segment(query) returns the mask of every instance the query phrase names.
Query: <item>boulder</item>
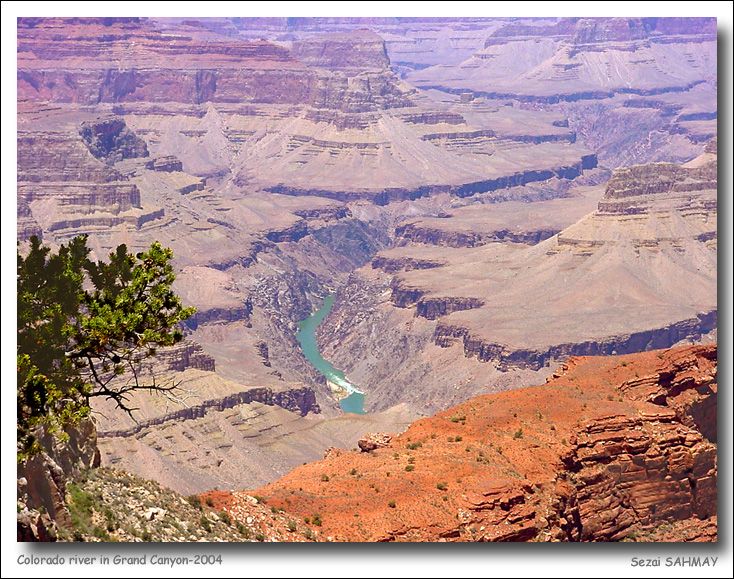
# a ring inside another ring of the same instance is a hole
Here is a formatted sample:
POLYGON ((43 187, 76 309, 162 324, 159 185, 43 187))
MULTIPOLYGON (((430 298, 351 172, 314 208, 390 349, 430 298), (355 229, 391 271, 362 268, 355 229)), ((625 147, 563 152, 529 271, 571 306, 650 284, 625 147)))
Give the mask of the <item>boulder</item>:
POLYGON ((362 452, 370 452, 378 448, 387 447, 392 439, 392 435, 384 433, 369 433, 357 441, 358 446, 362 452))

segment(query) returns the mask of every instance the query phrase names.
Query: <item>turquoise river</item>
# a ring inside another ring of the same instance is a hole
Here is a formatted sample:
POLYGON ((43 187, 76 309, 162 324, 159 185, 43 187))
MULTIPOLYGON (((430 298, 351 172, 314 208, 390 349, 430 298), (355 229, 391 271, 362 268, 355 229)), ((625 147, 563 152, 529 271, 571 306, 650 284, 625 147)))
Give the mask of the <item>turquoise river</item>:
POLYGON ((334 295, 329 295, 325 299, 321 307, 307 318, 299 322, 299 330, 296 337, 307 360, 325 377, 327 381, 344 391, 347 395, 339 401, 343 411, 349 413, 364 414, 364 394, 360 391, 350 382, 346 378, 343 372, 337 369, 329 362, 322 357, 317 344, 316 331, 320 323, 324 320, 331 310, 334 302, 334 295))

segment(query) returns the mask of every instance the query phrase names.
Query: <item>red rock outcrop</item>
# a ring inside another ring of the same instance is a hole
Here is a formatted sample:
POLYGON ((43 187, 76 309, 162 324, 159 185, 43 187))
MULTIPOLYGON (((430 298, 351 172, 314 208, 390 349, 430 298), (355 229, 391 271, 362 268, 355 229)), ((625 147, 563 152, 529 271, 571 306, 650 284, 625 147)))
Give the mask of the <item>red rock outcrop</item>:
MULTIPOLYGON (((715 538, 717 447, 693 417, 701 406, 716 407, 716 346, 691 346, 619 357, 573 358, 543 386, 480 396, 430 418, 419 420, 384 446, 367 453, 345 451, 296 469, 281 479, 256 491, 270 504, 301 518, 318 516, 322 536, 339 541, 601 541, 636 540, 710 540, 715 538), (689 532, 698 525, 703 532, 689 532)), ((708 413, 704 430, 715 430, 714 414, 708 413)))
POLYGON ((362 452, 370 452, 379 448, 387 447, 392 439, 392 435, 385 433, 369 433, 358 440, 357 444, 362 452))

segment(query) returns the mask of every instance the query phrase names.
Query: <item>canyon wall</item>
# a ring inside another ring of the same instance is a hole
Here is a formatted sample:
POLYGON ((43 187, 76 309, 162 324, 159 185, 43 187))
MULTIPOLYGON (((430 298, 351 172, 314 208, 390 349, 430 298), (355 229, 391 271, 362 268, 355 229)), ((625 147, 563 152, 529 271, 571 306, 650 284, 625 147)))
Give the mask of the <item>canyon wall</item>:
POLYGON ((203 42, 195 36, 198 30, 182 26, 178 34, 164 34, 149 19, 120 19, 114 23, 91 19, 71 22, 67 19, 19 19, 18 33, 19 73, 19 98, 91 105, 108 102, 175 102, 197 104, 202 102, 308 104, 321 108, 333 108, 353 112, 405 105, 407 102, 389 74, 384 74, 387 62, 382 41, 377 37, 367 39, 360 45, 351 40, 352 50, 343 50, 329 38, 296 45, 292 54, 285 48, 266 41, 223 40, 216 42, 203 42), (332 69, 359 68, 354 74, 321 74, 308 64, 332 69), (374 71, 364 71, 367 63, 374 63, 374 71))
MULTIPOLYGON (((537 370, 548 365, 553 360, 564 359, 570 356, 603 356, 625 354, 665 347, 675 343, 688 340, 693 341, 700 340, 702 336, 717 328, 717 310, 712 310, 690 319, 682 320, 668 326, 624 335, 608 337, 600 341, 589 341, 571 344, 558 344, 545 351, 537 351, 526 349, 511 349, 501 344, 487 342, 470 335, 465 328, 453 327, 439 323, 436 327, 434 335, 434 342, 441 347, 450 347, 457 339, 463 344, 464 354, 468 357, 474 357, 484 362, 495 362, 500 369, 519 367, 537 370)), ((437 299, 438 303, 443 304, 449 307, 452 302, 449 298, 442 301, 437 299)), ((421 313, 421 303, 418 302, 417 315, 425 315, 421 313)), ((453 310, 470 309, 470 307, 457 307, 453 310)), ((450 313, 450 308, 445 313, 450 313)))
POLYGON ((134 427, 122 430, 100 431, 98 437, 129 437, 153 426, 161 425, 171 421, 178 421, 193 420, 201 417, 211 410, 220 412, 240 405, 255 402, 267 405, 275 405, 304 416, 310 412, 320 412, 313 390, 306 388, 276 392, 263 388, 256 388, 217 399, 209 399, 197 405, 187 407, 183 409, 154 418, 138 422, 134 427))

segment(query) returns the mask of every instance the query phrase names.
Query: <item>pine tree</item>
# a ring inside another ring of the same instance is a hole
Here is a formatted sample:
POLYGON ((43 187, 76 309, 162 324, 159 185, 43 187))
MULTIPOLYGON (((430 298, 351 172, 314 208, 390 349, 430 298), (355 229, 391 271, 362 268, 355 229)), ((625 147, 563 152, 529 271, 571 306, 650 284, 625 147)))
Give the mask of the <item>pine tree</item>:
POLYGON ((26 255, 17 254, 18 309, 17 382, 17 441, 20 461, 39 449, 38 436, 40 430, 63 436, 63 429, 90 415, 90 399, 101 396, 112 399, 121 410, 131 415, 130 396, 137 391, 173 392, 177 384, 142 383, 138 371, 142 359, 155 355, 157 347, 174 345, 184 337, 179 324, 192 315, 195 309, 185 307, 171 288, 175 277, 171 263, 173 252, 155 241, 147 251, 132 255, 123 244, 110 254, 107 262, 91 260, 86 236, 77 236, 54 253, 35 237, 31 237, 29 250, 26 255))

